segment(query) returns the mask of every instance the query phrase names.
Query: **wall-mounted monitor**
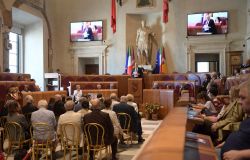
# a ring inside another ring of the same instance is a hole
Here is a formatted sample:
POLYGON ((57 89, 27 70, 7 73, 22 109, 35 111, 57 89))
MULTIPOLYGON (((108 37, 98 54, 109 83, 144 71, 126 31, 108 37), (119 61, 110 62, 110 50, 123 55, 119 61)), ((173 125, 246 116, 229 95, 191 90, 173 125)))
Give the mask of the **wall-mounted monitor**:
POLYGON ((190 36, 210 35, 221 34, 227 34, 228 32, 228 12, 224 11, 220 11, 222 12, 206 12, 200 13, 188 14, 188 20, 187 35, 190 36))
POLYGON ((70 41, 72 42, 76 42, 93 41, 102 41, 103 39, 103 21, 84 21, 80 22, 71 22, 70 25, 70 41))

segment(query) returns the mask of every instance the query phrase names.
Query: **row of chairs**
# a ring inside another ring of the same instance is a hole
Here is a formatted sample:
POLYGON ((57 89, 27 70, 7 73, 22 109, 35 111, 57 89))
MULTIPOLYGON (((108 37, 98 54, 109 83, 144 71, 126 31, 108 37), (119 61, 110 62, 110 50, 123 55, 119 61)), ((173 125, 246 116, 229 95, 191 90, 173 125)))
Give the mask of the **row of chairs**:
MULTIPOLYGON (((6 132, 8 139, 9 145, 8 150, 8 154, 12 152, 13 149, 18 149, 23 148, 24 143, 29 145, 32 144, 31 150, 32 155, 32 159, 38 159, 38 156, 41 152, 48 160, 49 155, 52 151, 53 143, 52 139, 44 140, 42 141, 38 139, 34 138, 33 133, 35 128, 39 128, 39 135, 45 135, 49 133, 46 133, 52 129, 47 124, 43 123, 36 123, 31 125, 30 132, 31 138, 26 140, 22 132, 22 128, 19 123, 13 122, 6 122, 5 127, 6 132)), ((110 146, 106 146, 104 142, 104 138, 105 132, 104 128, 100 124, 94 123, 90 123, 83 126, 84 131, 84 139, 87 145, 88 156, 90 155, 90 151, 94 152, 94 157, 98 153, 102 153, 101 150, 106 150, 106 154, 110 153, 110 146)), ((62 123, 61 134, 62 134, 60 138, 61 146, 63 146, 64 152, 64 159, 65 159, 67 151, 69 151, 69 155, 71 160, 73 150, 76 152, 76 160, 79 156, 78 151, 79 151, 81 135, 80 128, 76 125, 72 123, 62 123)), ((126 139, 131 141, 132 145, 132 136, 130 133, 130 128, 131 118, 128 114, 124 113, 118 113, 117 115, 119 120, 124 122, 122 126, 124 132, 128 135, 131 135, 126 139)), ((82 148, 84 154, 84 145, 82 148)))

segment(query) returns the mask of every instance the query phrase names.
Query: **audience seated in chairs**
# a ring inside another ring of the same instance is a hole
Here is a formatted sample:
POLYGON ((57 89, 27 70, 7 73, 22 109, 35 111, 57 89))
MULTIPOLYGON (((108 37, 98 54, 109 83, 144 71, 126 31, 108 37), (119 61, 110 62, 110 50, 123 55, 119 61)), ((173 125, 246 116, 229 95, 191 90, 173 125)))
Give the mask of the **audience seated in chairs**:
POLYGON ((32 125, 42 123, 47 124, 50 129, 46 132, 48 134, 44 134, 44 129, 42 128, 33 126, 33 138, 38 140, 45 141, 49 140, 53 142, 52 155, 55 150, 56 146, 56 128, 57 124, 56 122, 55 115, 52 111, 48 110, 47 111, 48 104, 46 100, 40 100, 38 103, 38 110, 32 113, 31 118, 32 125))
POLYGON ((242 84, 241 84, 239 88, 240 88, 239 97, 240 97, 239 102, 244 112, 247 114, 248 118, 241 122, 240 126, 238 131, 230 134, 222 148, 221 153, 221 157, 224 159, 250 159, 250 127, 249 129, 250 123, 250 80, 247 81, 242 84))
MULTIPOLYGON (((73 143, 75 144, 71 145, 77 148, 77 156, 78 154, 78 147, 79 145, 80 146, 81 138, 81 134, 80 130, 81 126, 81 114, 73 111, 74 106, 74 102, 72 101, 67 101, 65 104, 66 111, 64 114, 60 115, 58 122, 57 134, 61 137, 61 141, 64 142, 64 140, 70 140, 72 144, 73 143), (72 125, 66 126, 63 128, 66 130, 62 130, 62 126, 65 124, 72 124, 72 125), (73 124, 74 128, 73 130, 72 127, 73 124), (79 143, 77 144, 76 144, 74 143, 79 143), (74 130, 75 129, 77 130, 74 130)), ((70 147, 68 146, 64 146, 64 150, 65 149, 66 149, 65 147, 70 147)), ((66 142, 65 142, 67 144, 71 144, 66 142)))
MULTIPOLYGON (((116 159, 117 147, 117 140, 115 136, 114 135, 114 128, 112 124, 112 122, 109 116, 109 114, 105 113, 100 110, 100 100, 98 99, 93 99, 91 100, 92 108, 92 112, 85 115, 82 119, 83 123, 84 133, 87 138, 88 147, 91 147, 90 144, 91 143, 89 140, 90 136, 96 137, 97 132, 96 131, 92 132, 91 131, 92 129, 89 130, 91 132, 89 135, 88 133, 88 125, 90 125, 94 123, 99 125, 103 127, 104 131, 104 143, 107 147, 107 145, 111 145, 112 151, 112 159, 114 160, 116 159)), ((90 150, 89 154, 90 158, 90 160, 93 160, 94 158, 93 148, 89 148, 90 150)), ((99 139, 101 139, 101 136, 102 135, 97 135, 100 136, 99 139)), ((92 143, 96 143, 94 142, 92 142, 92 143)))
MULTIPOLYGON (((138 126, 138 115, 135 110, 134 107, 131 106, 127 104, 127 97, 125 96, 121 96, 120 101, 120 103, 115 105, 114 104, 113 111, 114 111, 118 114, 119 113, 127 113, 131 118, 130 131, 134 132, 132 133, 137 133, 138 137, 138 143, 140 143, 144 141, 144 139, 142 137, 142 133, 138 126)), ((122 127, 123 126, 124 126, 123 122, 120 122, 122 127)))
POLYGON ((98 92, 97 97, 100 101, 100 108, 101 110, 105 108, 104 102, 104 98, 102 94, 100 92, 99 94, 98 92))

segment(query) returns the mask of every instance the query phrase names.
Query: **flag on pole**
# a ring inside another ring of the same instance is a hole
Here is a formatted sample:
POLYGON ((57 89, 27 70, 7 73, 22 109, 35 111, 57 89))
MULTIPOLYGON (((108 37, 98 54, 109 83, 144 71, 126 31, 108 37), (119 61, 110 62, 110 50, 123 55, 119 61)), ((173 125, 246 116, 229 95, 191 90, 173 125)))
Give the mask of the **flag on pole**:
POLYGON ((162 48, 158 49, 156 57, 156 63, 155 67, 153 71, 153 73, 157 74, 162 73, 167 73, 167 66, 166 61, 165 52, 163 47, 160 47, 162 48))
POLYGON ((168 18, 169 6, 169 1, 167 0, 163 0, 163 23, 167 23, 168 22, 168 18))
POLYGON ((111 26, 114 34, 116 31, 116 4, 115 0, 112 0, 111 5, 111 26))
POLYGON ((133 47, 131 50, 131 47, 128 47, 126 58, 126 60, 125 73, 128 73, 126 74, 131 75, 133 67, 134 67, 135 63, 134 52, 133 47))

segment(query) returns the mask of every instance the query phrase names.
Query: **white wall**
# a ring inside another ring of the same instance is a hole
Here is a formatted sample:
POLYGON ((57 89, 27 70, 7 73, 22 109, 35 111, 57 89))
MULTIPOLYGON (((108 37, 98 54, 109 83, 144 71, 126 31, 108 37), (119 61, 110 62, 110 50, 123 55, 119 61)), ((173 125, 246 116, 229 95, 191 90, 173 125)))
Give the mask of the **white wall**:
POLYGON ((43 91, 44 87, 44 56, 43 37, 43 25, 42 21, 41 21, 25 27, 24 30, 24 54, 25 52, 24 59, 24 72, 27 73, 31 74, 31 78, 35 79, 37 83, 41 88, 43 91))
MULTIPOLYGON (((229 11, 229 34, 225 36, 215 36, 215 39, 222 39, 230 43, 229 50, 239 50, 246 51, 243 46, 247 28, 247 11, 246 7, 249 0, 204 0, 200 1, 194 0, 174 0, 169 3, 169 22, 166 24, 162 24, 162 19, 161 15, 162 7, 162 1, 156 0, 153 8, 136 8, 136 0, 126 0, 121 8, 117 4, 117 31, 114 35, 110 26, 110 0, 76 0, 72 1, 64 0, 55 0, 52 2, 48 2, 52 5, 48 9, 49 17, 55 21, 51 21, 53 28, 54 61, 53 62, 54 68, 60 68, 65 73, 72 74, 72 56, 69 51, 70 46, 69 35, 69 25, 71 21, 92 20, 105 20, 104 30, 105 38, 112 41, 111 47, 107 49, 108 53, 107 62, 108 63, 107 67, 108 73, 115 74, 121 74, 124 70, 126 50, 128 45, 134 44, 136 30, 140 24, 141 19, 146 19, 156 34, 159 46, 164 45, 166 49, 167 61, 169 68, 169 72, 175 71, 182 72, 187 72, 187 49, 186 44, 189 39, 186 38, 187 18, 188 13, 211 11, 229 11)), ((197 42, 203 39, 201 38, 197 38, 197 42)), ((153 54, 152 61, 154 61, 155 57, 153 54)), ((207 37, 212 40, 214 37, 207 37)), ((244 52, 244 60, 246 54, 244 52)))

